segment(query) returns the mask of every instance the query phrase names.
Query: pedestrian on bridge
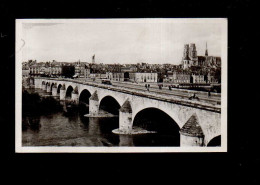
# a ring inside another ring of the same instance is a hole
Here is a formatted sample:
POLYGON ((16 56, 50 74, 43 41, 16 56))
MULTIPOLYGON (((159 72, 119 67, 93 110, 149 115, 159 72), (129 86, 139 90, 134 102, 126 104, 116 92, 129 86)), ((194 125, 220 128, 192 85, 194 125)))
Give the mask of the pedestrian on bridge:
POLYGON ((208 97, 210 97, 211 96, 210 89, 209 89, 208 93, 208 97))

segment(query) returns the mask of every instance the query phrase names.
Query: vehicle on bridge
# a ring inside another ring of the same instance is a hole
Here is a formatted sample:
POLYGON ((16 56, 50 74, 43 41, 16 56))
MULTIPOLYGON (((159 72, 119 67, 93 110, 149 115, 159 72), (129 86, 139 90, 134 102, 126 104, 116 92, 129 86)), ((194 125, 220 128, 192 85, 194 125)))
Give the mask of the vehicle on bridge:
POLYGON ((75 75, 71 77, 72 79, 79 78, 79 76, 75 74, 75 75))
POLYGON ((102 79, 102 84, 112 85, 111 81, 108 79, 102 79))
POLYGON ((179 83, 179 85, 178 83, 179 87, 183 88, 198 87, 210 88, 211 87, 210 84, 202 83, 179 83))
POLYGON ((192 90, 196 90, 208 92, 209 91, 216 92, 220 92, 219 88, 218 91, 213 89, 217 89, 218 88, 213 88, 213 86, 211 84, 207 83, 208 84, 204 83, 179 83, 175 84, 166 83, 162 84, 166 87, 168 87, 170 91, 173 88, 188 89, 192 90))

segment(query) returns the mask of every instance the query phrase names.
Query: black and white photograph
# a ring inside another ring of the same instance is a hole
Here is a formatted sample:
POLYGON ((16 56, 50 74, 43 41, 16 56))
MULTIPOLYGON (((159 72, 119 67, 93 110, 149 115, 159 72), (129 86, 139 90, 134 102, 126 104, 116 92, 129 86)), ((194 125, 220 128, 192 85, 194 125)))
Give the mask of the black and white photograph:
POLYGON ((15 40, 16 53, 15 60, 15 85, 16 89, 15 110, 15 152, 20 153, 54 153, 58 152, 79 153, 185 152, 227 152, 227 49, 228 18, 126 18, 104 19, 16 19, 15 40))

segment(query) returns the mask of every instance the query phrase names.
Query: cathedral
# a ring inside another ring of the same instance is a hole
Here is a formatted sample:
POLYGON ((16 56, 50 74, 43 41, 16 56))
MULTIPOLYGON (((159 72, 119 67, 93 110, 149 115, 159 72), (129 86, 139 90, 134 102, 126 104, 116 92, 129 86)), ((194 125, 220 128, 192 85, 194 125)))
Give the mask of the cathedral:
POLYGON ((192 66, 201 66, 216 67, 220 67, 221 65, 221 57, 209 56, 208 57, 207 42, 206 45, 205 56, 197 56, 197 54, 196 47, 194 43, 190 43, 192 44, 185 44, 184 46, 184 50, 183 54, 182 63, 183 69, 186 69, 192 66))

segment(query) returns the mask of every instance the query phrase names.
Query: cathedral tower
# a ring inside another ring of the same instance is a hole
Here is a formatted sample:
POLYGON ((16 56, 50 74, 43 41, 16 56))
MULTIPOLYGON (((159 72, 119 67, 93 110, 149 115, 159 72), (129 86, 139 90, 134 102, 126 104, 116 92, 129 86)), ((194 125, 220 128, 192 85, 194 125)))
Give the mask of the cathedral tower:
POLYGON ((184 47, 183 59, 188 58, 189 58, 189 45, 187 44, 185 44, 184 47))
POLYGON ((190 67, 191 64, 189 54, 189 45, 187 44, 185 44, 184 47, 183 59, 182 60, 183 68, 185 69, 189 67, 190 67))
POLYGON ((196 47, 194 43, 191 43, 189 49, 189 55, 192 60, 197 58, 197 54, 196 47))
POLYGON ((197 53, 196 48, 196 47, 195 43, 191 43, 189 49, 189 56, 191 60, 191 65, 197 65, 198 61, 197 53))

